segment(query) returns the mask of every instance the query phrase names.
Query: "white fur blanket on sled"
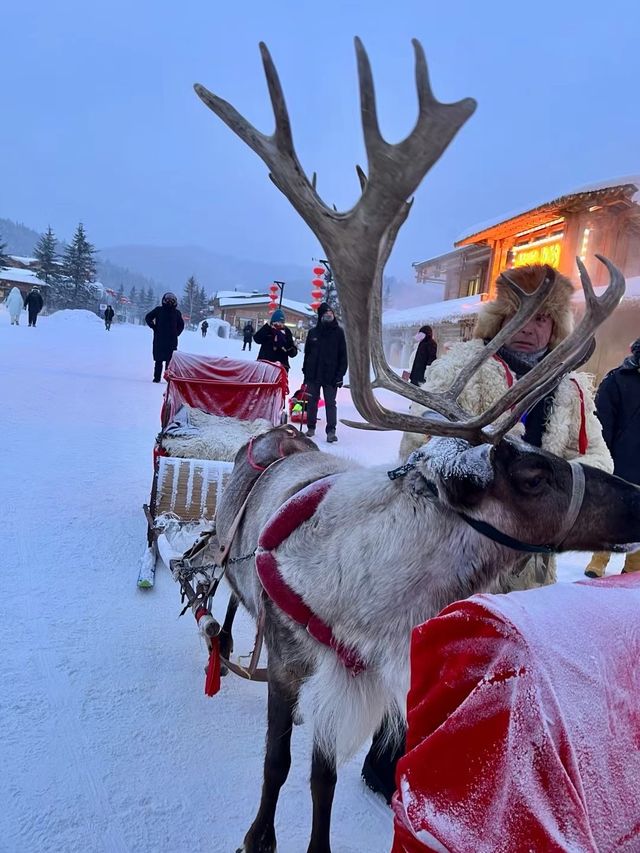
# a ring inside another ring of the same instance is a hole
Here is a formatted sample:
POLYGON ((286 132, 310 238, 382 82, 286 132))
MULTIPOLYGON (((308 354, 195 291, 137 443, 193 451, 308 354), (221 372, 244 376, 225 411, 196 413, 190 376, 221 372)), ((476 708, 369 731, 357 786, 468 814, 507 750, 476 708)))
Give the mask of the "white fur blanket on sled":
POLYGON ((252 437, 268 430, 273 426, 268 420, 260 418, 252 421, 241 420, 231 417, 210 415, 199 410, 185 405, 179 409, 174 418, 161 435, 161 444, 170 456, 176 457, 225 461, 233 461, 238 450, 252 437))

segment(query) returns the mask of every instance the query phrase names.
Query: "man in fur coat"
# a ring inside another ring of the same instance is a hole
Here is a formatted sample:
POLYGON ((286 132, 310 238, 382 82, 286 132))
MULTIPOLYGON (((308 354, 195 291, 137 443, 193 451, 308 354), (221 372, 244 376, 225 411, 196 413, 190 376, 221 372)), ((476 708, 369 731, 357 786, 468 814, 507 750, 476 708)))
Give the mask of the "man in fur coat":
MULTIPOLYGON (((571 302, 574 287, 567 278, 552 268, 533 264, 509 271, 510 278, 526 293, 534 293, 545 272, 555 278, 554 286, 538 314, 509 340, 493 357, 485 361, 460 395, 459 401, 463 408, 473 414, 480 414, 498 400, 518 378, 524 375, 571 333, 573 326, 571 302)), ((579 459, 582 463, 610 472, 614 471, 612 459, 603 437, 601 425, 595 414, 592 377, 582 372, 575 372, 568 375, 527 413, 513 431, 526 441, 566 460, 579 459)), ((426 372, 425 390, 440 392, 449 388, 461 370, 516 312, 516 300, 500 275, 496 283, 496 298, 483 306, 477 320, 472 341, 452 345, 448 353, 433 363, 426 372)), ((555 560, 533 557, 521 573, 502 582, 500 591, 505 592, 555 582, 555 560)), ((408 433, 402 439, 400 454, 404 460, 425 442, 425 436, 408 433)), ((412 403, 413 414, 425 412, 424 407, 412 403)))
MULTIPOLYGON (((533 265, 510 270, 510 278, 526 293, 534 293, 544 274, 554 276, 556 282, 537 315, 502 347, 496 355, 484 362, 460 395, 459 402, 471 414, 481 414, 500 398, 516 380, 528 371, 570 334, 573 327, 571 304, 573 286, 567 278, 552 268, 533 265)), ((596 416, 591 376, 577 371, 564 377, 557 386, 532 408, 513 431, 529 443, 568 460, 577 459, 586 464, 609 472, 613 472, 613 462, 603 438, 601 426, 596 416)), ((448 353, 435 361, 426 371, 423 389, 441 393, 451 386, 461 370, 516 312, 518 304, 500 275, 496 283, 496 298, 483 305, 475 326, 473 340, 452 345, 448 353)), ((363 767, 362 774, 367 784, 390 801, 395 785, 395 764, 404 750, 390 742, 384 725, 376 735, 363 767)), ((494 592, 505 592, 553 583, 556 579, 556 559, 536 555, 529 558, 521 573, 503 580, 494 592)), ((424 435, 405 434, 402 440, 400 454, 403 460, 427 441, 424 435)), ((426 408, 414 403, 410 410, 415 414, 422 414, 426 408)))

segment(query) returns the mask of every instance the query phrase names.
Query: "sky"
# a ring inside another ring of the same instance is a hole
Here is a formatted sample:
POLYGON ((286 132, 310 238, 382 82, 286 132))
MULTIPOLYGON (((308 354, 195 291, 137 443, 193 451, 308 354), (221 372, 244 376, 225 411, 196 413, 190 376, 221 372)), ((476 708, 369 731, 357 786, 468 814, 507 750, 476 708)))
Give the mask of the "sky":
POLYGON ((605 4, 539 1, 535 3, 411 0, 304 3, 287 0, 228 2, 141 0, 62 0, 56 3, 11 0, 2 13, 0 152, 0 214, 42 231, 50 223, 61 238, 69 238, 80 219, 99 248, 123 244, 194 245, 248 259, 306 264, 321 252, 316 239, 268 179, 265 164, 195 97, 192 83, 199 82, 231 102, 260 129, 271 133, 273 122, 258 51, 259 40, 267 42, 278 68, 290 111, 297 152, 305 170, 318 172, 318 190, 327 202, 348 210, 360 192, 353 165, 366 163, 360 126, 353 35, 362 37, 373 65, 382 131, 393 142, 410 132, 417 109, 410 38, 419 37, 426 51, 434 91, 443 102, 474 96, 479 108, 420 185, 412 212, 398 239, 386 271, 404 280, 412 280, 411 263, 451 250, 454 240, 487 219, 534 204, 591 181, 639 172, 640 111, 638 106, 640 7, 632 0, 610 0, 605 4))

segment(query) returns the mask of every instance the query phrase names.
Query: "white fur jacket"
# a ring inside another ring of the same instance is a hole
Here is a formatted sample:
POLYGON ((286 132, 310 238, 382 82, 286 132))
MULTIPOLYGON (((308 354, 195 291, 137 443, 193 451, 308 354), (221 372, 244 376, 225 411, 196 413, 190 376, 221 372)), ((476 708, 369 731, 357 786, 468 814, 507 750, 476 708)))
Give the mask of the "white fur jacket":
MULTIPOLYGON (((543 435, 542 448, 566 460, 579 458, 584 463, 611 473, 613 469, 612 458, 602 436, 601 426, 595 414, 592 377, 588 374, 580 372, 568 374, 559 384, 543 435), (586 433, 587 445, 584 453, 580 453, 580 440, 581 426, 586 433)), ((503 361, 492 358, 484 363, 460 395, 459 401, 463 408, 473 414, 480 414, 495 402, 508 389, 507 370, 515 383, 516 378, 503 361)), ((480 339, 452 345, 448 353, 427 368, 424 390, 441 392, 449 388, 462 368, 484 345, 480 339)), ((401 442, 400 454, 403 460, 414 450, 424 444, 426 437, 408 432, 401 442)), ((423 414, 425 407, 412 402, 411 409, 412 414, 423 414)), ((512 431, 521 434, 524 426, 519 423, 512 431)))

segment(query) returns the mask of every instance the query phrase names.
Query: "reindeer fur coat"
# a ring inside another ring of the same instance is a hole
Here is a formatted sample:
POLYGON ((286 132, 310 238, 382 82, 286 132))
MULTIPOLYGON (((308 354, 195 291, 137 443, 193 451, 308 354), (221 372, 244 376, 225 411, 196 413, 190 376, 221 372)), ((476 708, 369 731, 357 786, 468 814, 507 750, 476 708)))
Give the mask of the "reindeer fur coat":
MULTIPOLYGON (((544 430, 542 448, 566 460, 578 459, 585 464, 612 473, 613 461, 603 438, 601 425, 596 416, 592 378, 589 374, 578 372, 563 378, 558 387, 544 430), (588 446, 585 454, 579 454, 579 435, 581 420, 581 401, 576 382, 582 391, 588 446)), ((473 414, 480 414, 496 402, 508 389, 507 376, 508 367, 496 359, 489 359, 471 379, 460 396, 459 401, 463 408, 473 414)), ((445 391, 452 384, 462 368, 485 345, 480 339, 469 342, 454 344, 446 355, 434 362, 426 371, 426 382, 422 387, 429 391, 445 391)), ((400 452, 403 461, 415 450, 426 442, 423 435, 408 433, 403 437, 400 452)), ((413 402, 410 410, 415 414, 421 414, 427 409, 413 402)), ((514 433, 523 434, 522 423, 514 429, 514 433)), ((511 374, 515 383, 515 375, 511 374)))

